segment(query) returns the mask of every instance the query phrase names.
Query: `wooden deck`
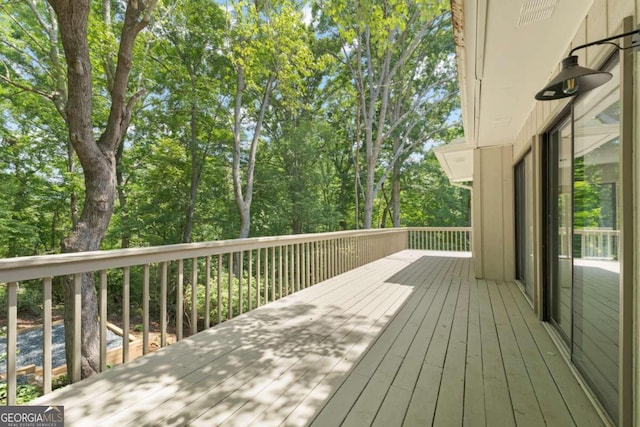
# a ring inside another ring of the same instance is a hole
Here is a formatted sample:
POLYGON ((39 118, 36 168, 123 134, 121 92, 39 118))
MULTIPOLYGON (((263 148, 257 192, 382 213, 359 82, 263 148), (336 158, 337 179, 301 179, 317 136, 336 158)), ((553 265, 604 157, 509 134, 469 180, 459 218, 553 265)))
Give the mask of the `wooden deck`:
POLYGON ((603 424, 516 284, 473 279, 471 258, 436 255, 421 251, 403 251, 289 296, 182 341, 177 344, 41 398, 35 403, 64 405, 66 426, 137 425, 252 426, 300 425, 327 426, 432 426, 598 426, 603 424))

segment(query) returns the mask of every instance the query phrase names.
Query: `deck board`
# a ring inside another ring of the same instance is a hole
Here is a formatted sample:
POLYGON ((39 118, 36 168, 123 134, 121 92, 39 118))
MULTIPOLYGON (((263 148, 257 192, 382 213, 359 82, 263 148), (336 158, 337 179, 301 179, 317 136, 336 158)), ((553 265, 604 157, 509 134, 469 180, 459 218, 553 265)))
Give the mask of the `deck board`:
POLYGON ((419 251, 404 251, 303 290, 186 339, 174 345, 38 399, 34 404, 64 404, 66 426, 84 425, 303 426, 396 426, 489 426, 500 425, 595 426, 604 425, 516 284, 473 279, 471 258, 419 251))

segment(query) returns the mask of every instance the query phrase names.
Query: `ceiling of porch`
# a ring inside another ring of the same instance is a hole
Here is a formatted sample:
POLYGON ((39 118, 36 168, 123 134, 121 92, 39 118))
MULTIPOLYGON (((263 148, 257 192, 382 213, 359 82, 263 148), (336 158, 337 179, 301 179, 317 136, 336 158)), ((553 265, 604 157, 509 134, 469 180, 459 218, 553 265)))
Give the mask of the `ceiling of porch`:
POLYGON ((474 0, 451 0, 456 30, 456 40, 464 125, 466 142, 472 147, 512 144, 530 112, 535 106, 534 95, 558 69, 558 65, 568 49, 570 42, 593 3, 593 0, 526 0, 504 1, 474 0))

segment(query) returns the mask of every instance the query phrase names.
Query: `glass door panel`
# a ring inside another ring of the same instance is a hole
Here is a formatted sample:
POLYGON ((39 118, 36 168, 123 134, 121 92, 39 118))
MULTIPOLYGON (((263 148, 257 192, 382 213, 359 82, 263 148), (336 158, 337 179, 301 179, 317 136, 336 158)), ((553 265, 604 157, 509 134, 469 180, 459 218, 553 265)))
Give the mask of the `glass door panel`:
POLYGON ((515 188, 516 198, 515 203, 516 213, 515 217, 516 227, 516 277, 523 285, 526 294, 532 302, 534 295, 534 241, 533 218, 533 163, 531 151, 529 152, 515 168, 515 188))
POLYGON ((618 420, 619 392, 620 263, 619 257, 621 196, 620 191, 621 152, 620 145, 620 105, 619 68, 616 64, 611 71, 614 77, 611 82, 596 89, 574 101, 570 117, 548 134, 544 152, 545 173, 544 184, 547 189, 544 201, 545 227, 544 257, 546 284, 546 315, 564 340, 573 362, 614 422, 618 420))
MULTIPOLYGON (((591 92, 590 96, 578 100, 574 107, 574 202, 573 277, 574 285, 573 308, 573 340, 572 359, 611 416, 615 421, 618 415, 619 300, 620 262, 618 257, 619 219, 620 132, 620 118, 619 87, 614 81, 591 92)), ((612 75, 619 76, 617 66, 612 75)))
POLYGON ((548 245, 548 275, 549 287, 550 319, 569 346, 571 340, 572 292, 572 166, 573 159, 572 152, 571 122, 566 122, 550 134, 547 146, 547 178, 548 186, 551 190, 548 195, 547 204, 547 215, 549 223, 547 231, 548 245))

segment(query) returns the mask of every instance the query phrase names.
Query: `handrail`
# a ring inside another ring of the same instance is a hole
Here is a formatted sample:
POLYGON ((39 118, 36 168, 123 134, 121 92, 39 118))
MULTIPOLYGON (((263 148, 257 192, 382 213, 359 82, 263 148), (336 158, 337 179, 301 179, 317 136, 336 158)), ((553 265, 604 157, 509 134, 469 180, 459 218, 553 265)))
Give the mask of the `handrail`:
POLYGON ((372 230, 346 231, 267 237, 262 237, 179 244, 149 247, 107 250, 49 255, 20 257, 0 259, 0 283, 28 280, 43 277, 37 276, 37 272, 46 265, 47 275, 54 276, 65 275, 99 270, 175 260, 179 258, 183 259, 251 250, 276 246, 341 239, 345 238, 398 233, 398 229, 376 229, 372 230), (87 268, 77 266, 88 264, 87 268), (180 253, 180 257, 175 256, 180 253))

